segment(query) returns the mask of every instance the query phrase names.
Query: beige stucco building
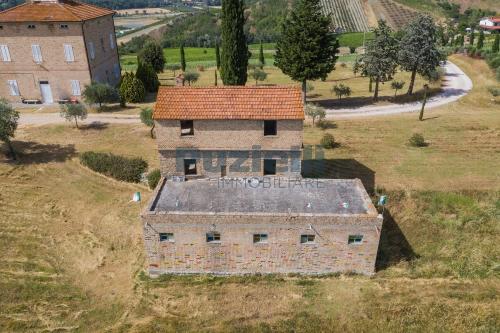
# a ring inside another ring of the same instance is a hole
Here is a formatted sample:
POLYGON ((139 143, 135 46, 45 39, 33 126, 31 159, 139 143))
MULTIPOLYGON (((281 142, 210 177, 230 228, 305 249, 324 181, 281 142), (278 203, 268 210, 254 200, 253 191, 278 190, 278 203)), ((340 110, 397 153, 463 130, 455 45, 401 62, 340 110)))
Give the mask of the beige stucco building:
POLYGON ((196 273, 230 274, 279 273, 324 274, 338 272, 355 272, 369 275, 374 273, 382 224, 382 220, 360 180, 302 179, 301 172, 304 108, 300 89, 292 87, 218 87, 203 88, 185 87, 164 87, 159 90, 154 116, 161 167, 162 179, 151 200, 141 215, 144 226, 144 239, 149 272, 152 276, 167 273, 183 274, 196 273))
POLYGON ((54 103, 60 100, 80 99, 84 86, 93 81, 118 85, 120 78, 120 67, 113 22, 114 11, 69 0, 28 0, 25 4, 0 12, 0 96, 12 102, 20 102, 24 100, 38 100, 44 103, 54 103))

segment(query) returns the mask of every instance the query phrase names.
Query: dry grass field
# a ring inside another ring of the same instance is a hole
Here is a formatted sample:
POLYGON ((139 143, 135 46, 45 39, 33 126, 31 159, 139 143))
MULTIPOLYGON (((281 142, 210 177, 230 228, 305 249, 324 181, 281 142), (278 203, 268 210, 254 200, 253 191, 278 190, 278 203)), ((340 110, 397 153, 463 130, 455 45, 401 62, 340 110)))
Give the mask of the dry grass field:
MULTIPOLYGON (((211 276, 164 277, 152 281, 142 273, 144 262, 141 224, 138 217, 140 206, 130 202, 132 192, 141 191, 146 201, 151 193, 145 186, 118 182, 96 174, 82 167, 78 161, 78 153, 89 150, 108 151, 127 156, 141 156, 149 162, 151 168, 157 167, 156 145, 143 125, 88 126, 80 130, 64 125, 20 128, 14 144, 20 155, 18 163, 7 162, 0 153, 0 331, 11 332, 379 332, 495 332, 500 326, 499 234, 500 206, 500 115, 485 89, 494 82, 492 74, 483 62, 456 56, 452 59, 469 74, 476 85, 472 93, 457 103, 428 112, 424 122, 418 122, 414 114, 336 121, 330 131, 341 146, 326 153, 326 158, 352 172, 374 172, 375 184, 390 197, 383 230, 376 275, 371 277, 345 275, 310 278, 298 276, 215 277, 211 276), (421 132, 429 143, 428 147, 412 148, 405 144, 412 132, 421 132)), ((305 131, 306 144, 317 144, 325 131, 308 126, 305 131)))

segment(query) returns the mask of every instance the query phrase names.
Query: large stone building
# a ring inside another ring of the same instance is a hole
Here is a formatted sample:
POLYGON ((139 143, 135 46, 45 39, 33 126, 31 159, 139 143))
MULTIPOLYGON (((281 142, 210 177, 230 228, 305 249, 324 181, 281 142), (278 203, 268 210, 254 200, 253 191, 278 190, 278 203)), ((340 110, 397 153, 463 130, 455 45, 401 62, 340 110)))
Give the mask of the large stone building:
POLYGON ((84 87, 92 81, 116 85, 120 79, 120 68, 113 21, 114 11, 69 0, 29 0, 22 5, 0 12, 0 96, 14 102, 25 100, 38 100, 45 103, 52 103, 60 100, 79 99, 84 87))
POLYGON ((161 167, 162 179, 151 201, 142 213, 145 245, 150 274, 179 273, 245 274, 250 273, 289 273, 320 274, 338 272, 353 272, 370 274, 374 272, 382 221, 360 180, 306 179, 301 177, 302 130, 304 115, 301 89, 288 87, 224 87, 216 88, 166 87, 160 89, 154 114, 161 167))

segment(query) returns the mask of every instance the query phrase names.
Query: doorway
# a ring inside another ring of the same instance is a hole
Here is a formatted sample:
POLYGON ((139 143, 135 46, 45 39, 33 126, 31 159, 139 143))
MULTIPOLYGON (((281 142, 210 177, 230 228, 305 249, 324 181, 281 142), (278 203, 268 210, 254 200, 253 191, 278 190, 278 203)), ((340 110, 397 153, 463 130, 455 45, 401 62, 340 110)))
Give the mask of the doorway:
POLYGON ((53 98, 49 82, 47 81, 40 81, 40 87, 42 98, 42 102, 45 104, 49 104, 53 103, 53 98))
POLYGON ((184 172, 186 176, 193 175, 197 175, 196 163, 196 159, 185 159, 184 162, 184 172))
POLYGON ((221 165, 221 178, 223 178, 227 176, 227 166, 225 165, 221 165))

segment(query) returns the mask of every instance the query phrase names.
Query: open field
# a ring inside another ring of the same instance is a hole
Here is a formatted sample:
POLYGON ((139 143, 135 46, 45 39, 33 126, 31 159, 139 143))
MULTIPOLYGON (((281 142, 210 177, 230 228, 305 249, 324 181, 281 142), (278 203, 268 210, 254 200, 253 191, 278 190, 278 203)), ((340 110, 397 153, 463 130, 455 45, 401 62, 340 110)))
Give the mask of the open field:
MULTIPOLYGON (((372 278, 346 275, 311 278, 297 276, 217 277, 205 276, 183 277, 166 276, 156 280, 147 279, 142 272, 143 262, 142 226, 138 218, 139 205, 130 202, 132 192, 141 191, 147 201, 151 192, 143 186, 121 183, 96 174, 80 166, 77 155, 86 150, 108 151, 127 156, 141 156, 149 162, 151 168, 157 167, 156 145, 143 125, 93 125, 77 131, 69 125, 20 128, 14 145, 21 155, 18 163, 7 162, 0 156, 0 331, 13 332, 67 331, 76 332, 342 332, 354 331, 377 332, 425 331, 476 332, 493 332, 498 330, 500 319, 499 274, 500 162, 500 116, 485 88, 494 83, 493 74, 482 61, 454 55, 453 60, 473 79, 475 86, 471 94, 458 102, 429 112, 424 122, 417 122, 416 114, 338 121, 329 130, 340 144, 339 148, 326 152, 327 168, 321 170, 332 175, 348 173, 371 179, 390 196, 378 259, 378 273, 372 278), (411 132, 422 132, 431 145, 420 149, 408 147, 405 143, 411 132)), ((308 126, 305 131, 305 144, 318 144, 324 131, 308 126)))

